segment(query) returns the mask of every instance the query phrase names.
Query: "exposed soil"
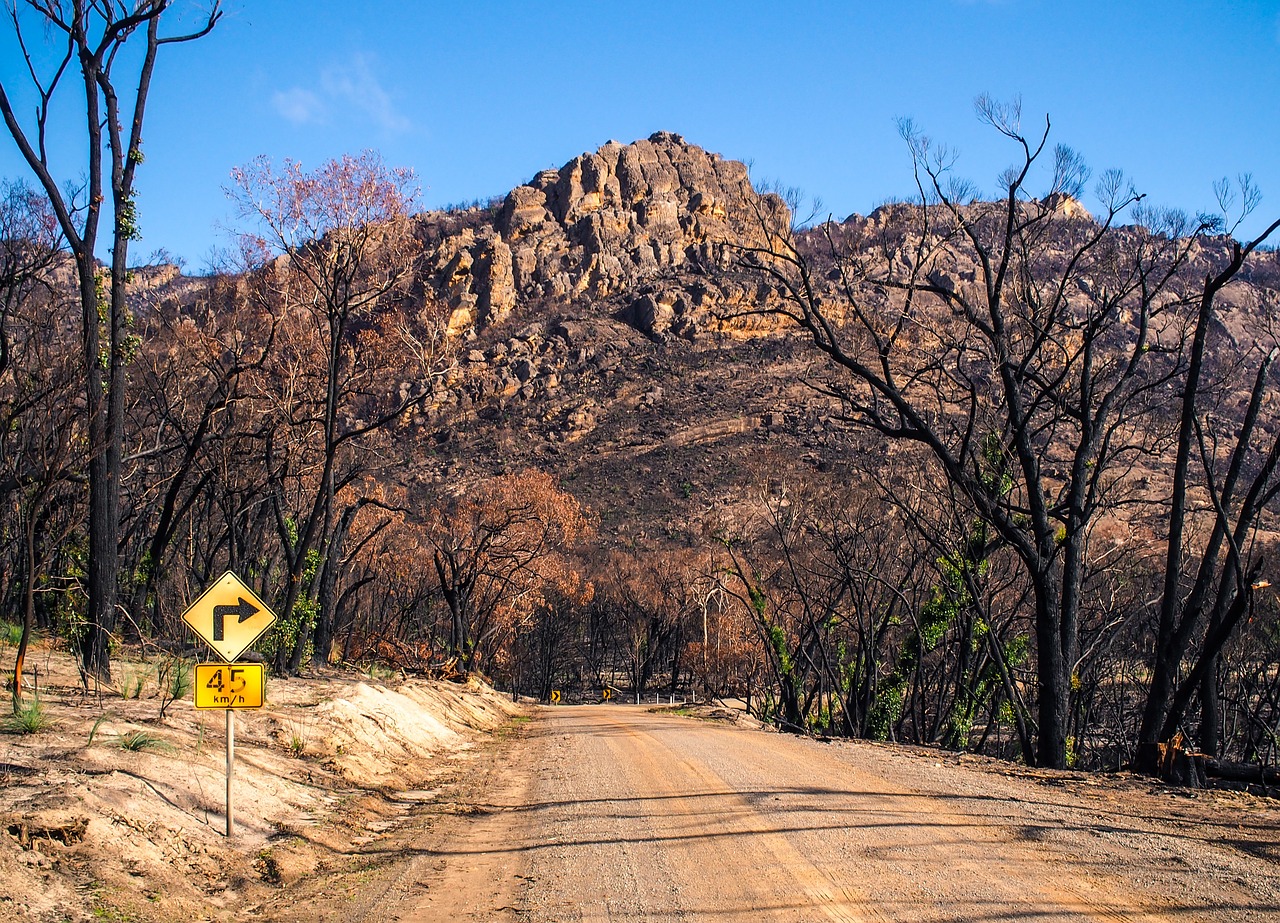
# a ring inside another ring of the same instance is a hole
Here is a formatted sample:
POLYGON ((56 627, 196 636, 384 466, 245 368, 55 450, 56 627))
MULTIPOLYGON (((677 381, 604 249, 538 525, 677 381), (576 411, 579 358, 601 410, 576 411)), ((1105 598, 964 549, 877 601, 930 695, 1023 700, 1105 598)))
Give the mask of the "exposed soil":
POLYGON ((307 679, 268 679, 266 708, 235 713, 234 839, 226 839, 225 711, 195 710, 189 696, 170 705, 162 721, 155 677, 143 663, 115 662, 112 673, 130 692, 140 676, 149 676, 138 697, 124 698, 118 692, 84 695, 70 657, 44 648, 28 661, 39 667, 39 698, 52 726, 34 734, 0 734, 0 920, 49 921, 113 920, 117 921, 243 920, 284 899, 295 882, 336 869, 389 829, 400 826, 416 804, 444 801, 475 759, 476 748, 523 711, 487 687, 330 671, 307 679))

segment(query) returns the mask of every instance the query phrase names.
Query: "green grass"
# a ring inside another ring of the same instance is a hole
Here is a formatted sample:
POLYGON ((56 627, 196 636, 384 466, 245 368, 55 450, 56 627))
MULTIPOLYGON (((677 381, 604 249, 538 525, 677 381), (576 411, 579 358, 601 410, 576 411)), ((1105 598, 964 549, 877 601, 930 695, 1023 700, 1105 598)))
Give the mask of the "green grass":
POLYGON ((19 704, 13 714, 6 715, 0 725, 4 731, 14 734, 34 734, 50 728, 53 724, 52 720, 45 711, 42 704, 38 698, 34 697, 19 704))
POLYGON ((499 739, 509 739, 520 733, 521 729, 532 720, 532 716, 522 715, 513 716, 505 723, 496 729, 495 736, 499 739))
POLYGON ((15 647, 20 644, 22 635, 22 625, 13 623, 4 620, 0 620, 0 644, 3 644, 15 647))
POLYGON ((376 662, 371 662, 361 668, 361 673, 376 681, 385 682, 395 677, 397 671, 392 668, 376 662))
POLYGON ((138 918, 132 914, 126 911, 111 907, 105 906, 99 904, 92 907, 92 915, 95 920, 109 921, 109 923, 137 923, 138 918))
POLYGON ((301 758, 308 747, 310 734, 308 723, 301 721, 290 721, 288 727, 288 737, 286 743, 286 747, 295 758, 301 758))
POLYGON ((139 730, 119 735, 117 742, 122 749, 134 752, 152 750, 160 752, 168 752, 175 749, 172 744, 155 735, 143 730, 139 730))
POLYGON ((121 668, 118 689, 124 699, 140 699, 152 672, 151 668, 145 664, 123 664, 121 668))
POLYGON ((94 740, 103 722, 107 720, 109 716, 107 713, 103 713, 96 719, 92 727, 88 736, 88 740, 86 746, 92 746, 94 740))

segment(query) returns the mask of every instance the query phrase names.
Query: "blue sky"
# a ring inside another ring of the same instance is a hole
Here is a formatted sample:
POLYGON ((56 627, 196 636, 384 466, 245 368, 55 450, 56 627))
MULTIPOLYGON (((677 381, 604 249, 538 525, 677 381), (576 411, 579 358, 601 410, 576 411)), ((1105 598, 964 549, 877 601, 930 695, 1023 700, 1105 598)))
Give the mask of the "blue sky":
MULTIPOLYGON (((929 135, 960 150, 960 171, 988 190, 1013 153, 973 116, 973 99, 980 93, 1022 98, 1027 123, 1051 115, 1054 139, 1081 150, 1095 171, 1122 167, 1153 202, 1197 211, 1213 207, 1212 181, 1250 170, 1265 196, 1245 234, 1280 215, 1280 2, 1054 2, 1035 0, 938 0, 916 3, 645 0, 630 3, 438 2, 224 0, 225 18, 207 39, 162 49, 144 132, 147 160, 139 172, 140 257, 163 246, 198 271, 232 219, 223 191, 231 168, 261 154, 315 165, 344 152, 376 147, 389 163, 416 169, 427 207, 494 196, 611 139, 630 141, 666 129, 728 157, 751 162, 753 177, 800 188, 840 218, 910 191, 909 161, 894 119, 909 116, 929 135)), ((68 95, 54 134, 55 172, 71 180, 83 171, 82 143, 72 132, 76 100, 68 95)), ((31 111, 25 73, 8 26, 0 29, 0 77, 21 111, 31 111)), ((26 175, 14 144, 0 135, 0 176, 26 175)), ((188 25, 201 4, 176 0, 188 25)))

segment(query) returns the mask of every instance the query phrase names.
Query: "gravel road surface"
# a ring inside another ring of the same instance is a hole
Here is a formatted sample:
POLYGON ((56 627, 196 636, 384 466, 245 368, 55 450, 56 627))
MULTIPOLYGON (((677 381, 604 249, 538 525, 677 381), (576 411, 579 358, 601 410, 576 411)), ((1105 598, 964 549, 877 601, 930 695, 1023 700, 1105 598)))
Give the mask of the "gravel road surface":
POLYGON ((403 897, 383 909, 405 923, 472 920, 553 923, 612 921, 911 921, 1001 921, 1273 921, 1280 918, 1280 811, 1250 802, 1192 802, 1144 782, 1100 782, 1083 775, 1021 773, 969 757, 861 743, 830 744, 626 706, 545 708, 500 762, 477 768, 477 803, 437 832, 403 897))

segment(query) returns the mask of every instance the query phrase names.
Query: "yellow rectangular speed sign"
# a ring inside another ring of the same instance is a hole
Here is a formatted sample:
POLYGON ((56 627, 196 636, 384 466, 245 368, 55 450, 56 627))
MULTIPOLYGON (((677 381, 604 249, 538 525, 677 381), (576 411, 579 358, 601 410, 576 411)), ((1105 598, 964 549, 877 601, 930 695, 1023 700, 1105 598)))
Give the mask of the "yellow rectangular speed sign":
POLYGON ((265 691, 265 673, 263 663, 207 663, 195 665, 195 707, 214 709, 260 708, 264 705, 265 691))

